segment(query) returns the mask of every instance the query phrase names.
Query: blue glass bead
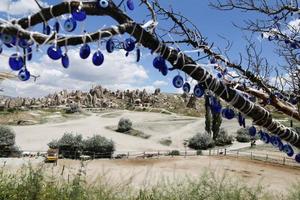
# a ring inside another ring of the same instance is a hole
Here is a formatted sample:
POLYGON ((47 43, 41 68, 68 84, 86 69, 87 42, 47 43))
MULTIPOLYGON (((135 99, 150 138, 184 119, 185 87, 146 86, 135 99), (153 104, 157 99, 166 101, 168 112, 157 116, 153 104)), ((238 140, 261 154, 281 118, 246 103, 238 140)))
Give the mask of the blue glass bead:
POLYGON ((90 48, 88 44, 84 44, 80 49, 80 56, 83 60, 84 59, 88 58, 91 52, 90 48))
POLYGON ((63 67, 67 69, 69 66, 69 58, 67 54, 65 53, 64 53, 61 58, 61 62, 63 67))
POLYGON ((227 119, 229 119, 229 120, 234 118, 235 117, 235 113, 234 110, 227 108, 226 108, 222 110, 222 116, 227 119))
POLYGON ((136 56, 136 62, 139 62, 141 57, 141 52, 140 48, 137 48, 136 53, 137 58, 136 56))
POLYGON ((9 59, 9 65, 11 69, 15 71, 19 71, 23 66, 24 64, 23 59, 19 54, 15 53, 14 54, 13 53, 9 59))
POLYGON ((123 45, 124 49, 128 52, 130 52, 134 50, 135 48, 135 41, 131 38, 127 38, 129 39, 126 39, 123 45))
POLYGON ((157 69, 164 68, 162 67, 166 66, 166 63, 164 58, 160 56, 156 57, 153 61, 153 66, 157 69))
POLYGON ((256 134, 256 130, 255 126, 251 126, 248 130, 250 136, 254 137, 256 134))
POLYGON ((163 67, 158 70, 161 72, 163 76, 167 76, 168 72, 168 68, 167 65, 164 65, 163 67))
POLYGON ((43 33, 47 35, 50 35, 51 31, 51 27, 49 25, 43 24, 43 33))
POLYGON ((27 48, 29 45, 28 41, 25 39, 19 39, 18 44, 21 48, 27 48))
POLYGON ((3 50, 2 46, 0 46, 0 54, 2 54, 3 50))
POLYGON ((186 81, 183 85, 183 87, 182 87, 184 92, 187 93, 189 93, 191 88, 190 84, 187 82, 186 81))
POLYGON ((95 52, 92 59, 94 65, 99 66, 103 64, 104 60, 104 56, 100 50, 99 50, 95 52))
POLYGON ((13 43, 14 37, 10 35, 6 34, 2 34, 1 37, 2 42, 5 44, 9 44, 13 43))
POLYGON ((108 0, 100 0, 99 3, 100 7, 105 8, 106 8, 110 5, 109 4, 108 0))
POLYGON ((292 147, 288 144, 283 145, 283 148, 282 148, 285 153, 290 157, 292 157, 294 155, 294 151, 292 147))
POLYGON ((289 100, 291 104, 296 105, 297 105, 298 101, 297 98, 290 98, 290 100, 289 100))
POLYGON ((194 88, 194 93, 195 97, 201 98, 204 94, 205 91, 203 87, 199 84, 197 84, 194 88))
POLYGON ((181 88, 183 86, 184 80, 180 75, 178 75, 174 77, 173 80, 173 86, 176 88, 181 88))
POLYGON ((260 139, 265 143, 269 143, 270 142, 270 138, 269 134, 265 133, 264 133, 263 137, 260 139))
POLYGON ((270 141, 273 146, 278 148, 281 149, 283 145, 280 138, 277 136, 271 136, 270 141))
POLYGON ((60 25, 58 21, 56 21, 53 27, 54 27, 54 29, 58 34, 60 30, 60 25))
POLYGON ((298 163, 300 163, 300 154, 297 154, 295 157, 295 161, 298 163))
POLYGON ((19 71, 18 76, 19 80, 24 81, 26 81, 30 79, 30 73, 27 69, 23 69, 19 71))
POLYGON ((30 61, 32 60, 32 47, 29 46, 27 49, 27 60, 30 61))
POLYGON ((296 49, 298 46, 296 42, 294 42, 290 44, 290 46, 291 48, 296 49))
POLYGON ((84 21, 86 18, 86 12, 84 10, 80 9, 77 9, 72 12, 72 17, 77 21, 84 21))
POLYGON ((220 73, 217 74, 218 78, 222 78, 224 76, 220 73))
POLYGON ((106 43, 106 49, 108 53, 112 53, 114 51, 115 45, 113 39, 109 39, 106 43))
POLYGON ((129 10, 134 10, 134 4, 133 0, 127 0, 127 6, 129 10))
POLYGON ((210 61, 211 64, 216 64, 217 62, 218 61, 214 58, 211 58, 210 61))
POLYGON ((77 25, 76 21, 72 18, 67 19, 64 23, 64 30, 68 32, 71 32, 75 30, 77 26, 77 25))
POLYGON ((55 45, 53 45, 49 47, 47 51, 48 56, 52 59, 55 60, 57 60, 61 58, 62 56, 62 52, 60 47, 58 46, 55 47, 55 45))

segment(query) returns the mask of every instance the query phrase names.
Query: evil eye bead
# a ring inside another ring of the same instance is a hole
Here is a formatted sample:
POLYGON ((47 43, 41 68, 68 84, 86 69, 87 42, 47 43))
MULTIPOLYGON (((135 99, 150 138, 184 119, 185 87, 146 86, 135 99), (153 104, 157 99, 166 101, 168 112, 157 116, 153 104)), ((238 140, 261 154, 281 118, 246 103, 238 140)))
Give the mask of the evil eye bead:
POLYGON ((173 86, 176 88, 181 88, 182 87, 184 82, 183 78, 179 75, 178 75, 174 77, 173 82, 173 86))
POLYGON ((250 136, 253 137, 256 135, 256 130, 255 126, 251 126, 248 130, 250 136))
POLYGON ((261 139, 265 144, 266 142, 266 144, 270 142, 270 138, 269 134, 265 133, 264 133, 261 139))
POLYGON ((61 58, 61 62, 63 67, 66 69, 69 67, 69 58, 67 54, 65 53, 64 53, 61 58))
POLYGON ((18 76, 19 80, 24 81, 26 81, 30 79, 30 73, 27 69, 23 69, 19 71, 18 76))
POLYGON ((163 76, 167 76, 168 72, 168 68, 167 65, 164 65, 163 67, 158 70, 161 72, 163 76))
POLYGON ((124 49, 128 52, 130 52, 134 50, 135 48, 135 41, 131 38, 127 38, 129 39, 126 39, 123 45, 124 45, 124 49))
POLYGON ((234 118, 235 117, 235 113, 234 110, 233 110, 229 108, 226 108, 222 110, 222 116, 225 118, 230 120, 234 118))
POLYGON ((210 61, 211 64, 216 64, 217 62, 218 61, 214 58, 211 58, 210 61))
POLYGON ((300 154, 297 154, 295 157, 295 161, 298 163, 300 163, 300 154))
POLYGON ((43 33, 47 35, 50 35, 51 31, 51 27, 49 25, 43 24, 43 33))
POLYGON ((222 78, 224 76, 220 73, 218 73, 217 76, 218 78, 222 78))
POLYGON ((9 59, 9 65, 11 69, 15 71, 19 71, 23 66, 24 64, 23 59, 19 54, 15 53, 14 54, 13 53, 9 59))
POLYGON ((140 48, 137 48, 136 53, 136 62, 139 62, 141 57, 141 52, 140 48))
POLYGON ((292 157, 294 155, 294 151, 292 147, 288 144, 284 144, 286 145, 283 145, 283 151, 290 157, 292 157))
POLYGON ((127 6, 129 10, 134 10, 134 4, 133 0, 127 0, 127 6))
POLYGON ((0 54, 2 54, 3 50, 2 46, 0 46, 0 54))
POLYGON ((280 138, 277 136, 271 136, 270 141, 273 146, 280 149, 281 151, 282 149, 282 147, 283 145, 280 138))
POLYGON ((108 53, 112 53, 114 51, 115 45, 113 40, 111 39, 109 39, 106 43, 106 49, 108 53))
POLYGON ((83 59, 87 59, 89 56, 91 51, 89 45, 88 44, 84 44, 80 49, 80 57, 83 59))
POLYGON ((56 21, 53 27, 56 32, 59 33, 60 29, 60 25, 58 21, 56 21))
POLYGON ((100 50, 99 50, 95 52, 92 59, 93 63, 95 66, 99 66, 103 64, 104 60, 104 56, 100 50))
POLYGON ((163 57, 159 56, 157 57, 153 60, 153 66, 157 69, 159 69, 165 66, 166 64, 165 59, 163 57))
POLYGON ((194 88, 194 93, 195 97, 201 98, 204 94, 204 92, 205 92, 203 87, 199 84, 197 84, 194 88))
POLYGON ((30 61, 31 61, 32 57, 32 47, 29 46, 27 49, 27 60, 30 61))
POLYGON ((110 5, 109 4, 108 0, 100 0, 99 3, 100 7, 105 8, 106 8, 110 5))
POLYGON ((60 47, 59 46, 55 46, 53 45, 49 47, 47 51, 48 56, 52 59, 55 60, 57 60, 61 58, 62 56, 62 52, 60 47))
POLYGON ((189 93, 191 88, 190 84, 187 82, 185 82, 182 87, 184 92, 185 93, 189 93))
POLYGON ((6 44, 11 44, 13 41, 13 36, 6 34, 2 34, 1 37, 2 42, 6 44))
POLYGON ((76 21, 72 18, 67 19, 64 23, 64 30, 68 32, 71 32, 75 30, 77 25, 76 21))
POLYGON ((72 17, 77 21, 84 21, 86 18, 86 12, 84 10, 80 9, 77 9, 72 12, 72 17))
POLYGON ((27 48, 29 45, 28 41, 24 39, 19 39, 18 44, 21 48, 27 48))

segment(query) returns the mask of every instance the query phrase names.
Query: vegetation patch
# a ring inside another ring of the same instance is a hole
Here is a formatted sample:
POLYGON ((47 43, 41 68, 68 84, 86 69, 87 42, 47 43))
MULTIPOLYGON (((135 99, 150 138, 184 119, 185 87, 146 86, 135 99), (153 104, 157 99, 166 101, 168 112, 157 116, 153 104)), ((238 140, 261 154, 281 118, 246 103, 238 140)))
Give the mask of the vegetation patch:
POLYGON ((118 126, 116 130, 116 131, 124 134, 133 136, 138 137, 145 139, 147 139, 151 137, 151 135, 146 134, 141 131, 135 129, 134 130, 132 126, 133 124, 131 120, 127 118, 121 118, 119 121, 118 126))
POLYGON ((170 137, 166 138, 162 138, 159 142, 161 144, 166 146, 170 146, 172 143, 172 141, 170 137))

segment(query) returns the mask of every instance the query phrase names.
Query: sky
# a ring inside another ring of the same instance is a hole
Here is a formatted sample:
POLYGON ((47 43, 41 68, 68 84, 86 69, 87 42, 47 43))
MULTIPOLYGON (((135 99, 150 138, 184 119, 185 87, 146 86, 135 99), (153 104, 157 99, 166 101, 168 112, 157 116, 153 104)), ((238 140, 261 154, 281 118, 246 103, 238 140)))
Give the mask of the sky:
MULTIPOLYGON (((99 67, 94 66, 91 60, 91 56, 86 60, 79 59, 79 46, 68 48, 68 55, 70 58, 70 68, 64 69, 59 61, 50 60, 46 54, 47 46, 40 48, 38 52, 35 51, 32 61, 27 63, 27 67, 32 74, 41 76, 34 82, 33 79, 26 82, 22 82, 18 80, 6 80, 0 83, 0 87, 4 89, 3 95, 29 97, 39 97, 65 89, 70 90, 80 90, 87 91, 92 87, 98 85, 114 90, 119 89, 145 89, 152 92, 156 88, 160 88, 164 92, 181 92, 172 86, 172 78, 179 73, 183 76, 185 74, 178 72, 169 72, 168 76, 162 76, 152 65, 152 61, 155 56, 150 54, 149 50, 143 49, 142 54, 141 61, 137 64, 135 53, 131 53, 127 58, 123 50, 118 50, 111 54, 106 53, 105 48, 105 44, 101 44, 101 50, 104 54, 105 58, 104 64, 99 67)), ((172 6, 173 10, 181 13, 190 19, 200 30, 203 35, 208 38, 209 43, 214 43, 215 47, 225 48, 228 43, 221 37, 225 37, 234 44, 228 53, 232 61, 238 61, 240 52, 244 53, 244 48, 246 43, 243 37, 249 33, 241 31, 231 23, 242 24, 245 19, 259 17, 252 13, 242 13, 238 11, 225 12, 216 10, 209 6, 209 0, 190 0, 186 1, 172 0, 164 0, 160 3, 166 8, 172 6)), ((33 0, 0 0, 0 17, 4 19, 18 17, 24 17, 31 13, 34 13, 39 10, 33 0)), ((84 28, 89 32, 95 31, 104 26, 109 26, 116 23, 108 17, 91 17, 89 16, 85 22, 80 24, 80 26, 75 33, 80 33, 84 28)), ((127 11, 127 14, 137 21, 141 22, 149 20, 148 14, 144 8, 137 5, 140 0, 133 0, 137 8, 133 11, 127 11)), ((0 72, 11 72, 8 63, 8 57, 17 50, 6 48, 0 56, 0 72)), ((274 51, 270 43, 263 41, 262 42, 258 35, 255 39, 258 44, 262 46, 265 57, 274 57, 274 51)), ((45 7, 56 4, 63 0, 45 0, 40 3, 45 7)), ((280 58, 271 59, 271 64, 276 64, 280 63, 280 58)), ((92 48, 92 53, 97 50, 97 44, 91 44, 92 48)), ((166 27, 165 21, 160 21, 159 27, 166 27)), ((34 30, 41 30, 41 27, 33 27, 34 30)), ((207 64, 209 60, 204 60, 200 63, 207 64)), ((58 19, 62 24, 65 19, 58 19)), ((126 39, 126 36, 118 39, 126 39)), ((54 21, 50 21, 49 24, 54 23, 54 21)))

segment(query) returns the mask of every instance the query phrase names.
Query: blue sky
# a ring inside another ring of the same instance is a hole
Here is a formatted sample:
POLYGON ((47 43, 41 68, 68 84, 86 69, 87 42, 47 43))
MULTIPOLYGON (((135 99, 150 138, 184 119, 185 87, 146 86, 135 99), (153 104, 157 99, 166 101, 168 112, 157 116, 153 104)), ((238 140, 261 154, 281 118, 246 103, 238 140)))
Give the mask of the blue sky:
MULTIPOLYGON (((80 89, 86 90, 95 85, 100 84, 112 89, 122 89, 145 88, 149 90, 159 87, 165 92, 179 92, 172 85, 172 79, 178 72, 171 72, 167 77, 163 77, 157 70, 152 67, 152 61, 154 56, 149 54, 149 50, 143 50, 143 55, 140 63, 135 63, 135 54, 126 59, 124 50, 113 54, 105 54, 106 66, 97 68, 91 65, 91 60, 82 60, 78 58, 78 47, 69 48, 71 60, 71 64, 70 68, 66 70, 62 68, 59 62, 50 60, 45 54, 46 47, 41 49, 45 52, 36 54, 32 63, 28 63, 29 71, 32 67, 32 73, 40 75, 42 77, 35 82, 5 81, 1 83, 1 87, 4 88, 4 94, 15 96, 42 96, 49 92, 54 92, 63 89, 73 90, 80 89)), ((238 61, 240 52, 244 53, 244 49, 246 42, 242 37, 250 33, 241 31, 232 25, 233 22, 237 24, 243 24, 243 21, 249 18, 257 18, 258 16, 253 13, 242 13, 239 11, 232 11, 224 12, 216 10, 209 6, 209 0, 190 0, 186 1, 172 0, 160 1, 163 7, 167 8, 171 5, 174 10, 181 13, 193 21, 204 36, 208 37, 208 43, 214 42, 216 47, 225 48, 226 42, 219 35, 226 37, 230 41, 234 43, 228 55, 233 60, 238 61)), ((6 18, 7 10, 4 5, 10 4, 10 13, 26 16, 26 9, 36 11, 34 3, 29 3, 30 0, 1 0, 0 5, 1 16, 6 18)), ((103 26, 113 25, 114 21, 107 17, 88 17, 84 25, 87 31, 95 31, 103 26)), ((138 0, 134 0, 136 4, 136 11, 127 11, 128 15, 140 22, 147 20, 145 7, 137 7, 138 0)), ((258 45, 262 45, 265 57, 274 58, 274 52, 272 44, 266 41, 260 41, 257 34, 254 38, 258 45)), ((7 60, 7 56, 1 56, 0 65, 0 71, 9 71, 7 60)), ((58 0, 45 0, 42 5, 47 6, 62 2, 58 0)), ((279 58, 271 60, 271 64, 275 65, 282 61, 279 58)), ((3 53, 7 55, 11 54, 13 50, 9 49, 3 53)), ((163 20, 158 26, 165 26, 163 20)), ((96 49, 96 45, 92 44, 93 49, 96 49)), ((35 30, 40 30, 40 27, 36 27, 35 30)), ((203 60, 202 63, 207 63, 207 60, 203 60)), ((81 29, 76 30, 79 34, 81 29)), ((101 50, 104 51, 103 44, 101 50)), ((59 21, 63 23, 64 19, 59 21)))

